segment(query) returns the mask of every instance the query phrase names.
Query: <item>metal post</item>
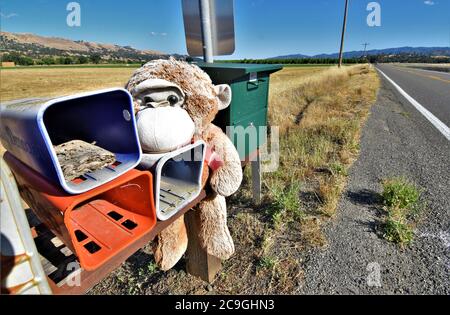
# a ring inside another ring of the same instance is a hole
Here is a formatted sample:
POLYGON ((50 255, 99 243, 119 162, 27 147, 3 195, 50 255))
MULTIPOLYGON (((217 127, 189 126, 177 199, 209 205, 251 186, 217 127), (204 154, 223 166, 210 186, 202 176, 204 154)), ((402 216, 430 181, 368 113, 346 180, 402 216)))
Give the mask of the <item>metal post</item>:
POLYGON ((343 55, 344 43, 346 28, 347 21, 348 7, 348 0, 345 1, 345 6, 344 19, 342 31, 341 42, 339 57, 339 62, 338 67, 340 68, 342 65, 343 55))
POLYGON ((262 181, 261 160, 261 154, 259 149, 257 152, 256 160, 255 161, 251 161, 252 184, 253 200, 256 205, 262 204, 261 203, 261 185, 262 181))
POLYGON ((199 0, 200 12, 202 32, 203 47, 204 61, 208 63, 214 63, 213 56, 213 49, 212 38, 211 21, 210 0, 199 0))

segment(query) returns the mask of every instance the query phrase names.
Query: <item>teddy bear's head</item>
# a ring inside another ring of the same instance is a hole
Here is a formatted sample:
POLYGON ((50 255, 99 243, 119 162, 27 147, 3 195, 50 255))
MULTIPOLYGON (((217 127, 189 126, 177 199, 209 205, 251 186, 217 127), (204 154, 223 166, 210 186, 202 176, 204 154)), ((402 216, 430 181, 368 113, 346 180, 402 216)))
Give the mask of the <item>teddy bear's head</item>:
POLYGON ((171 58, 167 60, 154 60, 144 65, 133 74, 126 86, 127 90, 132 94, 133 98, 139 135, 144 152, 151 153, 167 152, 173 150, 190 142, 194 134, 201 134, 204 128, 213 121, 219 110, 227 108, 231 101, 231 88, 227 85, 214 85, 208 75, 197 66, 171 58))

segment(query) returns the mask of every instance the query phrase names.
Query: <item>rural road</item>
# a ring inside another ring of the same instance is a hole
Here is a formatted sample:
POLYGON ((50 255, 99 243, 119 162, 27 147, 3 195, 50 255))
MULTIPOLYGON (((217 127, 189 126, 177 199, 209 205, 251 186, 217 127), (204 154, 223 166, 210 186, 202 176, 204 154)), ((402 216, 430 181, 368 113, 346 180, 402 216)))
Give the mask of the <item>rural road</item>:
POLYGON ((428 110, 446 125, 450 127, 450 73, 416 69, 389 65, 379 65, 378 68, 382 71, 403 89, 408 94, 428 110))
MULTIPOLYGON (((362 134, 360 156, 350 170, 348 186, 339 205, 336 219, 329 222, 325 230, 329 243, 324 249, 311 249, 305 256, 305 281, 298 293, 313 294, 450 294, 450 141, 405 98, 387 79, 380 75, 382 86, 362 134), (381 215, 378 195, 381 191, 380 180, 396 176, 404 176, 421 187, 426 205, 423 216, 417 226, 415 239, 412 245, 403 249, 379 237, 378 226, 381 215)), ((450 87, 449 76, 417 70, 403 71, 392 66, 382 65, 378 67, 402 88, 448 126, 450 122, 450 87), (427 78, 428 75, 444 79, 427 78)))

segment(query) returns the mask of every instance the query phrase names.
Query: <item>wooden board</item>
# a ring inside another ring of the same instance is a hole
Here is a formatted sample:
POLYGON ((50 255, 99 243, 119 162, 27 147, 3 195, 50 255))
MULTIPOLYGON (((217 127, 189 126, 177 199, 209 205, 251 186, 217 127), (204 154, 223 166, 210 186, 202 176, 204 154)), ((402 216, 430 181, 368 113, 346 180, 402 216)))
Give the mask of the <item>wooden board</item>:
POLYGON ((54 147, 66 181, 71 181, 87 173, 93 172, 97 170, 102 169, 116 162, 116 159, 114 154, 104 149, 92 144, 79 140, 73 140, 54 147))

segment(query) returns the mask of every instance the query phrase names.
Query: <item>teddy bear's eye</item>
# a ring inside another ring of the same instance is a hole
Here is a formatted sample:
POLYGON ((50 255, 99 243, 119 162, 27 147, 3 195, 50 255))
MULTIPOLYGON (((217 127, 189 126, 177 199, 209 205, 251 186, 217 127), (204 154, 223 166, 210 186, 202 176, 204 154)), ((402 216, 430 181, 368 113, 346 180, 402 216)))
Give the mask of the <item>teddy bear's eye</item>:
POLYGON ((170 95, 167 99, 167 100, 170 104, 172 106, 178 103, 179 101, 178 97, 174 95, 170 95))

